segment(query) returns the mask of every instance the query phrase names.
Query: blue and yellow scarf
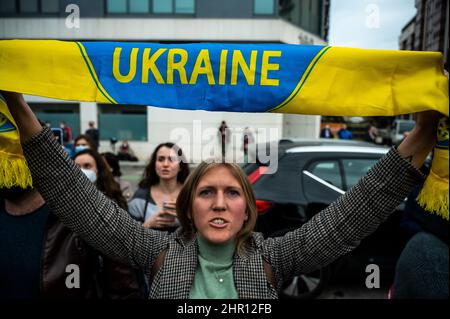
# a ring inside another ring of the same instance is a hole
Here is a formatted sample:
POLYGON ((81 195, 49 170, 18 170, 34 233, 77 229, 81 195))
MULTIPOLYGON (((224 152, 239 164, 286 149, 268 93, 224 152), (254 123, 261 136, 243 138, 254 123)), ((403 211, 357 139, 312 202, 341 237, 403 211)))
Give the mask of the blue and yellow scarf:
MULTIPOLYGON (((236 112, 266 112, 302 114, 350 116, 392 116, 430 110, 435 110, 448 117, 449 113, 448 96, 448 81, 443 72, 443 57, 441 53, 382 50, 368 50, 323 46, 312 46, 269 44, 168 44, 121 42, 77 42, 45 40, 2 40, 0 44, 0 89, 60 99, 117 104, 151 105, 159 107, 179 109, 236 112)), ((448 217, 448 126, 441 125, 432 170, 419 200, 427 209, 448 217)), ((18 132, 7 131, 14 122, 6 108, 2 107, 0 121, 0 186, 13 184, 26 185, 32 181, 20 173, 9 174, 10 164, 20 158, 20 152, 16 146, 18 132)))

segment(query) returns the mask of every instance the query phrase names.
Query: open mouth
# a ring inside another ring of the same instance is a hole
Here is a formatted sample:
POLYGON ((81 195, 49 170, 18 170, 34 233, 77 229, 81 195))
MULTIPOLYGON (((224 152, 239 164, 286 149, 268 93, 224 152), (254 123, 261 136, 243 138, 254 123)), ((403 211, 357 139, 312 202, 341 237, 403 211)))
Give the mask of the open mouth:
POLYGON ((221 218, 215 218, 211 220, 210 220, 209 224, 213 227, 218 228, 223 228, 227 226, 228 223, 229 222, 221 218))

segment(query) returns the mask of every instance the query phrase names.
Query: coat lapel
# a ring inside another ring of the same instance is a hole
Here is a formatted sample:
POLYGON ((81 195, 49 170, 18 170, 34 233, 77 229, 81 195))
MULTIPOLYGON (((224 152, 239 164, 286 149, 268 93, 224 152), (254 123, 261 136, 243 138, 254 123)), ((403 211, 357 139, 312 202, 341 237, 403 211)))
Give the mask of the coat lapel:
POLYGON ((279 297, 276 291, 269 282, 265 273, 261 254, 256 253, 254 248, 250 247, 245 255, 236 254, 234 261, 234 271, 235 283, 240 299, 275 299, 279 297))
POLYGON ((151 288, 151 298, 176 299, 185 299, 189 298, 190 290, 194 280, 197 264, 198 247, 196 237, 186 242, 182 238, 178 238, 170 243, 164 264, 156 276, 151 288))

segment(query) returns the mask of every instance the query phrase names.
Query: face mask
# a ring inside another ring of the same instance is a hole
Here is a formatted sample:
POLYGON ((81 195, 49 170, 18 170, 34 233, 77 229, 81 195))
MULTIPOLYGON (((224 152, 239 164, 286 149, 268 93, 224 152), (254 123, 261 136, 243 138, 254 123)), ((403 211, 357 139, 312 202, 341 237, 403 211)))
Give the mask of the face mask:
POLYGON ((76 154, 86 149, 89 149, 89 147, 85 145, 78 145, 80 146, 76 146, 74 152, 75 150, 75 154, 76 154))
POLYGON ((97 179, 97 175, 94 171, 89 169, 85 169, 81 168, 82 171, 86 176, 92 183, 95 183, 97 179))

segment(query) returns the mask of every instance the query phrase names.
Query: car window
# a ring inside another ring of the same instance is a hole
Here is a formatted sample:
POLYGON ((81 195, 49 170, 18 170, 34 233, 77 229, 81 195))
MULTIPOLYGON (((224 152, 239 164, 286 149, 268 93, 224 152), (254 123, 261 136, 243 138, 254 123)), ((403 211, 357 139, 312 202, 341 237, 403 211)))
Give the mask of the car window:
POLYGON ((368 172, 377 161, 376 159, 343 159, 342 161, 344 170, 345 180, 346 178, 347 189, 349 189, 357 183, 360 179, 362 177, 368 172))
MULTIPOLYGON (((268 200, 285 203, 299 203, 303 202, 303 198, 300 185, 301 170, 303 166, 301 163, 302 157, 299 157, 295 154, 287 154, 280 158, 276 172, 273 174, 264 174, 253 184, 253 188, 258 199, 268 200)), ((249 178, 254 171, 248 173, 249 178)))
POLYGON ((296 202, 299 200, 300 192, 300 170, 294 170, 289 167, 279 167, 275 174, 267 174, 262 176, 253 186, 256 194, 259 199, 267 199, 275 200, 279 202, 296 202))
POLYGON ((341 189, 343 188, 341 175, 338 162, 336 161, 322 161, 320 162, 316 162, 311 165, 309 169, 311 173, 333 185, 341 189))

